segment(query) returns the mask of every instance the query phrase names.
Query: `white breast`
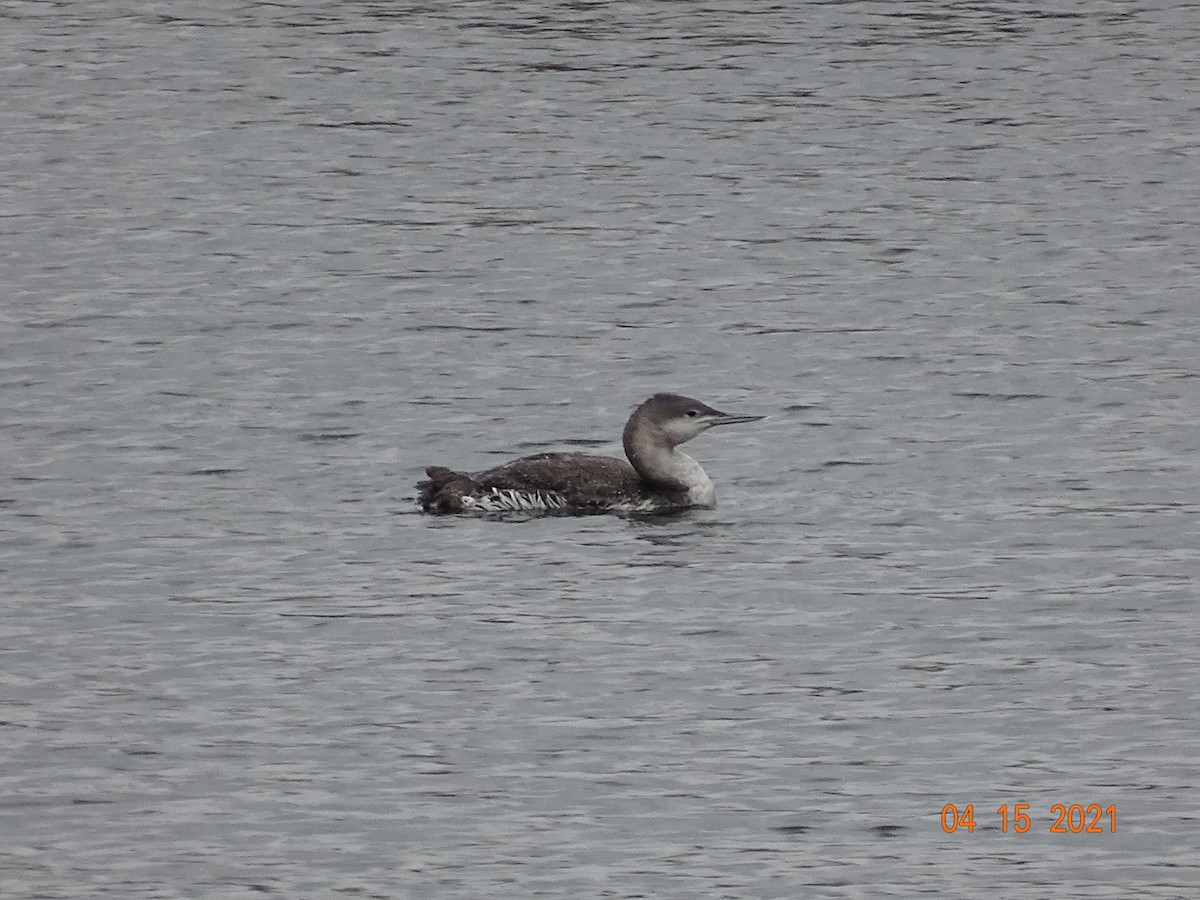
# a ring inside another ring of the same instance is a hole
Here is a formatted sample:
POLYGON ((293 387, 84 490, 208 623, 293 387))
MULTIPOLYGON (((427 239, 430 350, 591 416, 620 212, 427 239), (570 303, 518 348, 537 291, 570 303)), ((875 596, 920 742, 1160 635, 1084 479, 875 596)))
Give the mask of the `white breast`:
POLYGON ((693 505, 710 507, 715 504, 715 491, 713 483, 701 465, 688 455, 676 450, 673 454, 675 458, 673 466, 677 479, 688 486, 688 502, 693 505))

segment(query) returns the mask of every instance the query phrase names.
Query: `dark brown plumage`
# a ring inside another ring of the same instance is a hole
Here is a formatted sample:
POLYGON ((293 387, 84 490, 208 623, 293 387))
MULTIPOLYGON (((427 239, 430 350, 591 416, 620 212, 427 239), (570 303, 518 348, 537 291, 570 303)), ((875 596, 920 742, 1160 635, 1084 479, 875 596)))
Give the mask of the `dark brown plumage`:
POLYGON ((463 474, 438 466, 427 467, 426 472, 429 479, 418 484, 420 505, 426 512, 455 513, 464 511, 463 497, 493 491, 516 491, 530 494, 555 495, 567 507, 586 511, 611 508, 613 497, 621 497, 633 502, 648 501, 665 493, 684 493, 680 487, 669 485, 655 486, 639 475, 630 464, 617 458, 579 453, 553 452, 524 457, 479 473, 463 474))

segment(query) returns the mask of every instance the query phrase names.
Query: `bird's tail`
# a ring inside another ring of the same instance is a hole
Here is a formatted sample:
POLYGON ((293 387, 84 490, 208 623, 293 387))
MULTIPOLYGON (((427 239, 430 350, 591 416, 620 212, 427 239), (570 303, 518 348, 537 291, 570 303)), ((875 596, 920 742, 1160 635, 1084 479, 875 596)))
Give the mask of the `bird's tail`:
POLYGON ((472 495, 481 488, 470 476, 439 466, 431 466, 426 469, 428 480, 418 482, 419 500, 421 508, 426 512, 443 514, 463 512, 464 508, 463 498, 472 495))

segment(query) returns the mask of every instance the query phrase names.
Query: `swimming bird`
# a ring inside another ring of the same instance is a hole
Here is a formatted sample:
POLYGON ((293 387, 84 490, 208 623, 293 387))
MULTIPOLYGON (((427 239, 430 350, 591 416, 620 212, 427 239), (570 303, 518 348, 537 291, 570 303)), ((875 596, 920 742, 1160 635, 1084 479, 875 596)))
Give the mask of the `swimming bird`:
POLYGON ((623 446, 629 462, 613 457, 571 452, 542 453, 521 458, 481 472, 466 475, 437 465, 426 468, 428 480, 418 483, 420 507, 430 513, 507 512, 652 513, 715 505, 714 485, 700 464, 676 448, 714 426, 760 421, 764 416, 726 414, 694 399, 671 393, 658 393, 641 403, 629 418, 623 432, 623 446))

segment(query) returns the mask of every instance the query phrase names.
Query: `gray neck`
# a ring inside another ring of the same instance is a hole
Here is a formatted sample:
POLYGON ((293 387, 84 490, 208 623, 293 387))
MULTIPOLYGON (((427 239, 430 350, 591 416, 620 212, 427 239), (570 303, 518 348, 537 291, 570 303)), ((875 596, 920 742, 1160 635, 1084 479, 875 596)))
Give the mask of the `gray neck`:
POLYGON ((634 468, 645 480, 663 489, 687 493, 690 502, 701 504, 711 504, 713 499, 713 484, 698 462, 672 445, 664 431, 646 417, 635 414, 626 425, 623 436, 623 443, 626 455, 634 468))

